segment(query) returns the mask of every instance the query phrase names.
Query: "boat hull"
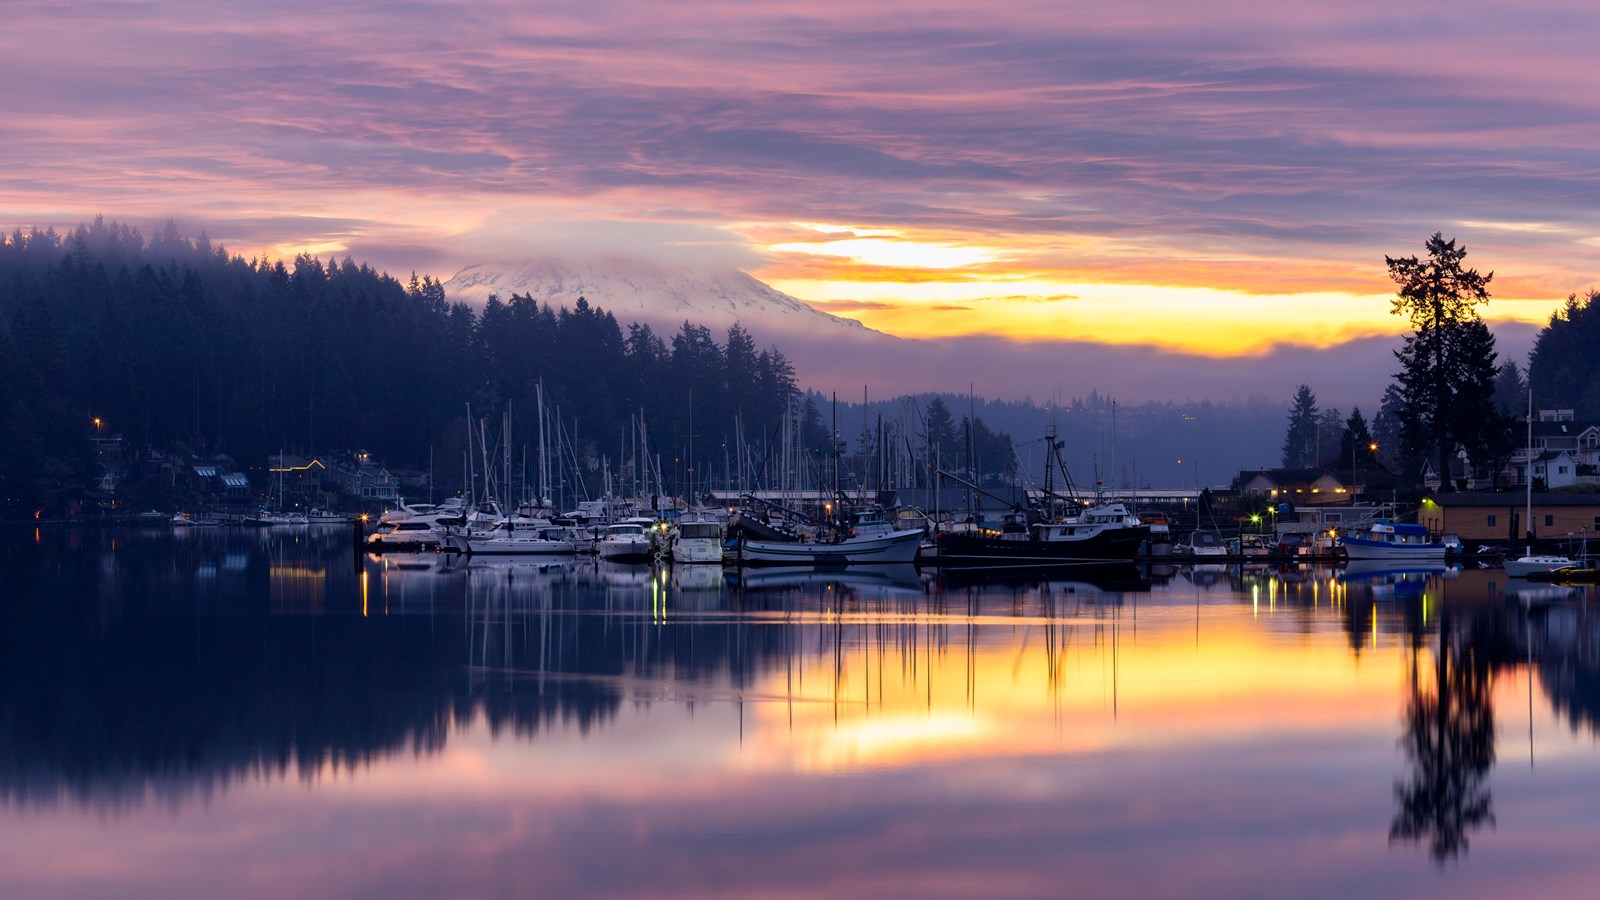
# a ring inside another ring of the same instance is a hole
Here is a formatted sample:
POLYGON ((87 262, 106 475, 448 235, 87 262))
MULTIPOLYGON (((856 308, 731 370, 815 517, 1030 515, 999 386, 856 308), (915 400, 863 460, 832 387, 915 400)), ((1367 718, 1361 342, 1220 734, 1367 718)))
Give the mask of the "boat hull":
POLYGON ((597 545, 597 555, 603 560, 620 563, 635 563, 648 562, 653 554, 650 542, 646 539, 634 541, 601 540, 597 545))
POLYGON ((1552 557, 1530 556, 1517 559, 1506 559, 1503 564, 1507 575, 1511 577, 1527 577, 1535 575, 1542 575, 1565 568, 1570 568, 1579 565, 1576 561, 1563 557, 1552 557))
POLYGON ((1148 535, 1147 527, 1107 529, 1086 538, 1046 540, 1034 537, 1018 538, 942 532, 937 538, 940 566, 1038 566, 1117 562, 1132 563, 1148 535))
POLYGON ((1445 544, 1440 543, 1412 544, 1398 544, 1348 537, 1340 542, 1350 560, 1364 560, 1406 562, 1444 562, 1446 554, 1445 544))
POLYGON ((374 553, 399 553, 432 552, 441 550, 441 541, 438 536, 425 532, 412 536, 408 536, 403 539, 393 539, 386 536, 375 536, 367 540, 366 549, 374 553))
POLYGON ((739 564, 749 566, 783 565, 796 566, 840 566, 862 564, 881 564, 914 563, 922 533, 918 530, 903 530, 875 536, 854 538, 838 543, 780 542, 756 540, 741 540, 737 556, 739 564))
POLYGON ((451 541, 452 546, 459 547, 464 544, 464 552, 471 555, 531 556, 570 556, 576 554, 576 548, 573 542, 541 539, 522 539, 511 537, 477 538, 469 537, 460 539, 460 544, 451 541))
POLYGON ((672 546, 672 558, 675 563, 690 564, 721 564, 723 560, 723 548, 720 540, 695 539, 691 540, 679 540, 672 546))

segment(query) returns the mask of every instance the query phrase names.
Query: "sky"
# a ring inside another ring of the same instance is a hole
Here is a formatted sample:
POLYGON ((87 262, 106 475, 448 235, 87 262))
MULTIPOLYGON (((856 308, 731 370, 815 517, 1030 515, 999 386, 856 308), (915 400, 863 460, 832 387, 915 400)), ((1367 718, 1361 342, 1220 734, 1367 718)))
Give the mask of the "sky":
POLYGON ((734 266, 819 308, 901 337, 1083 343, 1233 361, 1401 334, 1383 257, 1416 255, 1435 231, 1468 245, 1467 264, 1495 274, 1484 316, 1493 324, 1541 325, 1566 296, 1600 285, 1600 99, 1593 77, 1600 8, 1590 0, 1553 0, 1530 6, 1482 2, 990 2, 527 2, 523 0, 244 3, 231 0, 7 0, 0 37, 0 225, 70 227, 98 215, 153 226, 168 219, 246 256, 349 255, 403 276, 415 271, 446 279, 464 265, 550 253, 631 255, 709 267, 734 266))

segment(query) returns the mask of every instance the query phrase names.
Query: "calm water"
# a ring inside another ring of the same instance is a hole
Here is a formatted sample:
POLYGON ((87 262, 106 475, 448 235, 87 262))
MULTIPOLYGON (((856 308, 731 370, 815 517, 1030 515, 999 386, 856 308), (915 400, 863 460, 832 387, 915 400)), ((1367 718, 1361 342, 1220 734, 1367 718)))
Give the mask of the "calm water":
POLYGON ((1249 897, 1594 896, 1600 889, 1600 615, 1593 589, 1519 588, 1499 571, 1417 576, 1215 567, 982 583, 947 582, 907 567, 825 578, 777 571, 739 581, 702 568, 663 572, 598 564, 454 566, 432 557, 360 558, 343 529, 298 531, 29 531, 0 534, 0 893, 6 897, 943 896, 1249 897))

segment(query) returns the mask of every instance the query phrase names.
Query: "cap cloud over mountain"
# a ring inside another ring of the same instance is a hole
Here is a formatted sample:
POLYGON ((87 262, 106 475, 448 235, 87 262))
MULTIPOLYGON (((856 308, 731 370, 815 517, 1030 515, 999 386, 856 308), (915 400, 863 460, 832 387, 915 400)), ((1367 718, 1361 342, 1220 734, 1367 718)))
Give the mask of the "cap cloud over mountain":
POLYGON ((700 270, 641 259, 616 259, 581 261, 546 258, 505 266, 482 264, 466 266, 445 282, 445 292, 453 298, 481 303, 494 293, 507 300, 513 294, 527 295, 541 301, 572 307, 580 297, 611 312, 623 326, 635 321, 648 324, 659 333, 671 333, 686 320, 722 332, 738 321, 761 341, 778 342, 779 336, 797 333, 832 335, 872 331, 858 322, 827 314, 771 287, 738 269, 700 270))
MULTIPOLYGON (((1367 338, 1325 348, 1283 345, 1256 357, 1211 357, 1174 353, 1149 346, 1101 344, 1090 335, 1045 336, 1026 342, 983 336, 915 340, 896 337, 814 308, 735 268, 702 269, 645 259, 561 259, 546 257, 507 265, 484 263, 463 267, 443 285, 449 297, 479 305, 494 293, 507 300, 513 293, 571 308, 580 297, 611 312, 621 324, 647 323, 666 340, 687 321, 709 327, 720 343, 733 323, 740 322, 760 347, 777 346, 795 366, 801 387, 855 397, 866 387, 875 396, 946 392, 1042 402, 1085 395, 1092 389, 1130 402, 1203 400, 1232 401, 1256 396, 1286 403, 1299 383, 1311 384, 1323 405, 1374 411, 1396 367, 1392 351, 1401 344, 1398 336, 1367 338)), ((1524 363, 1537 328, 1504 322, 1496 326, 1500 357, 1524 363)))

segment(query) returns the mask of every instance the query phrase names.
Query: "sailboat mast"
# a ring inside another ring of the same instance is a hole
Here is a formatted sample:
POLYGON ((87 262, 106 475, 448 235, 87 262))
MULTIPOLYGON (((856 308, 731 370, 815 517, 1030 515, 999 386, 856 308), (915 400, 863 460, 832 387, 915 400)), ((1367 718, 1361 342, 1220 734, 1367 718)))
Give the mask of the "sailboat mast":
POLYGON ((536 384, 536 395, 538 407, 537 413, 539 425, 539 501, 542 505, 549 496, 549 475, 544 394, 542 378, 536 384))
POLYGON ((473 442, 471 409, 470 402, 466 404, 467 446, 464 456, 467 482, 468 505, 469 509, 474 508, 477 502, 476 489, 476 473, 472 465, 472 446, 473 442))
POLYGON ((1525 534, 1530 544, 1527 548, 1527 553, 1531 555, 1531 541, 1534 535, 1532 513, 1532 490, 1534 451, 1532 434, 1533 414, 1533 398, 1531 380, 1528 386, 1528 404, 1526 428, 1527 436, 1527 450, 1528 456, 1526 476, 1526 498, 1524 528, 1525 534))

